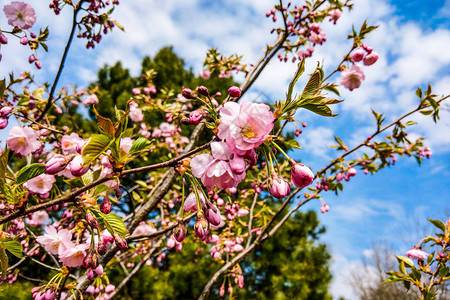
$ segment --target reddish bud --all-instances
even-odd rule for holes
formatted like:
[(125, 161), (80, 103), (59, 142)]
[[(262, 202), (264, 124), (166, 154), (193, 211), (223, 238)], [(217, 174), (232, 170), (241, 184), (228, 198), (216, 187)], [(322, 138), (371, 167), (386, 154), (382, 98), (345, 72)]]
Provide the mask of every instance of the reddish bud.
[(65, 168), (71, 160), (66, 157), (66, 156), (59, 154), (58, 154), (49, 159), (45, 165), (46, 169), (46, 173), (50, 175), (53, 175), (58, 173), (65, 169)]
[(197, 220), (195, 224), (194, 225), (194, 230), (196, 234), (199, 238), (203, 240), (207, 236), (209, 229), (209, 224), (207, 220), (205, 218), (203, 214), (201, 212), (197, 214)]
[(97, 219), (94, 217), (90, 211), (86, 212), (86, 220), (90, 226), (94, 228), (95, 229), (97, 229), (99, 224), (98, 223)]
[(291, 178), (294, 185), (299, 188), (303, 188), (309, 185), (313, 182), (314, 179), (314, 175), (310, 168), (300, 163), (297, 163), (293, 161), (291, 161)]
[(23, 45), (27, 45), (28, 43), (28, 38), (25, 36), (20, 39), (20, 43)]
[(109, 214), (111, 212), (112, 208), (111, 201), (110, 203), (109, 198), (104, 198), (101, 203), (100, 206), (101, 211), (106, 214)]
[(209, 97), (209, 93), (208, 89), (204, 86), (198, 86), (196, 89), (197, 93), (203, 96)]
[(127, 248), (127, 243), (125, 239), (121, 237), (118, 233), (115, 233), (114, 235), (114, 239), (116, 244), (119, 248), (123, 249)]
[(185, 238), (187, 234), (187, 229), (183, 224), (179, 224), (174, 230), (174, 231), (173, 235), (176, 240), (181, 243)]
[(192, 90), (187, 88), (183, 88), (185, 89), (182, 89), (182, 94), (185, 98), (190, 99), (195, 99), (196, 97), (196, 96)]
[(241, 91), (238, 86), (233, 86), (229, 88), (228, 93), (230, 96), (236, 98), (240, 96), (241, 95)]
[(203, 117), (203, 113), (202, 110), (195, 110), (190, 113), (189, 120), (190, 124), (195, 125), (199, 124)]
[(272, 185), (270, 189), (270, 192), (272, 196), (278, 199), (281, 199), (290, 194), (290, 187), (289, 183), (282, 178), (280, 178), (277, 174), (273, 174), (272, 181)]
[(378, 60), (379, 56), (376, 52), (371, 52), (371, 53), (365, 56), (363, 61), (364, 65), (369, 66), (373, 64)]

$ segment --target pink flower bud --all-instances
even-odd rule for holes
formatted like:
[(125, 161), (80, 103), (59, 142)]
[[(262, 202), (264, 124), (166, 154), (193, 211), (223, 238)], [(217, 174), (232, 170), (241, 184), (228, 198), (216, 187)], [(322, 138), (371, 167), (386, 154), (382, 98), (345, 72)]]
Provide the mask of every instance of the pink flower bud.
[(0, 118), (0, 129), (3, 129), (7, 127), (8, 123), (8, 119), (6, 118)]
[(353, 63), (354, 62), (361, 62), (359, 61), (363, 60), (365, 53), (363, 49), (359, 48), (357, 50), (352, 53), (350, 57)]
[(114, 292), (115, 288), (115, 286), (110, 284), (108, 284), (105, 288), (105, 293), (109, 294), (110, 293)]
[(171, 236), (167, 241), (167, 247), (168, 249), (172, 249), (174, 246), (175, 248), (176, 242), (173, 236)]
[(241, 95), (241, 91), (238, 86), (233, 86), (229, 88), (228, 93), (230, 96), (236, 98), (240, 96)]
[(121, 237), (118, 233), (115, 233), (114, 235), (114, 239), (116, 244), (119, 248), (123, 249), (127, 248), (127, 243), (125, 239)]
[(364, 65), (369, 66), (374, 64), (378, 60), (379, 56), (376, 52), (371, 52), (371, 53), (365, 56), (363, 62)]
[(204, 96), (209, 97), (209, 93), (208, 89), (204, 86), (198, 86), (196, 89), (197, 93), (200, 95)]
[(246, 209), (242, 208), (240, 209), (239, 209), (237, 213), (238, 217), (246, 217), (244, 216), (248, 215), (249, 211)]
[(278, 175), (274, 174), (272, 178), (273, 183), (270, 189), (270, 193), (277, 199), (281, 199), (290, 194), (290, 186), (288, 182), (287, 182), (283, 179), (278, 177)]
[(91, 266), (93, 260), (91, 251), (88, 251), (85, 257), (84, 258), (82, 263), (83, 267), (87, 269), (88, 268)]
[(246, 166), (245, 162), (243, 158), (235, 154), (232, 160), (230, 160), (229, 164), (231, 169), (234, 173), (239, 175), (245, 172), (245, 168)]
[(45, 165), (46, 169), (46, 173), (50, 175), (54, 175), (60, 172), (65, 169), (65, 168), (68, 164), (70, 160), (66, 157), (64, 155), (58, 154), (49, 159)]
[(99, 241), (98, 245), (97, 246), (97, 250), (100, 255), (102, 255), (106, 254), (107, 248), (103, 241)]
[(358, 171), (354, 168), (350, 168), (347, 172), (348, 176), (351, 177), (355, 176), (357, 172)]
[(133, 88), (132, 91), (134, 95), (139, 95), (141, 92), (139, 88)]
[(86, 220), (90, 226), (94, 228), (95, 229), (97, 229), (99, 224), (98, 223), (97, 219), (96, 219), (90, 211), (86, 212)]
[(220, 211), (217, 207), (213, 205), (209, 205), (209, 206), (206, 211), (205, 214), (206, 219), (213, 225), (218, 226), (221, 222), (221, 218)]
[(83, 167), (83, 165), (84, 161), (82, 156), (80, 155), (76, 155), (69, 164), (69, 169), (73, 176), (81, 176), (85, 174), (89, 169), (90, 167), (90, 165)]
[(40, 61), (38, 60), (36, 60), (35, 63), (35, 65), (37, 69), (41, 69), (42, 67), (42, 65)]
[(299, 188), (303, 188), (309, 185), (313, 182), (314, 179), (314, 175), (310, 168), (300, 163), (297, 163), (293, 161), (291, 161), (291, 178), (294, 185)]
[(103, 267), (102, 265), (98, 265), (94, 270), (93, 268), (94, 273), (99, 276), (101, 276), (104, 272)]
[(91, 285), (84, 291), (88, 294), (93, 295), (95, 294), (95, 290), (94, 286)]
[(202, 213), (198, 213), (197, 216), (197, 220), (195, 224), (194, 225), (194, 230), (196, 234), (199, 238), (203, 240), (207, 236), (209, 229), (209, 224)]
[(179, 224), (174, 230), (174, 234), (173, 235), (176, 240), (180, 243), (184, 240), (187, 234), (187, 230), (185, 226), (183, 224)]
[(109, 214), (111, 212), (112, 206), (110, 200), (109, 202), (109, 198), (104, 198), (101, 203), (100, 206), (101, 211), (106, 214)]
[(336, 176), (336, 180), (339, 182), (343, 180), (344, 178), (344, 174), (342, 173), (338, 173)]
[(189, 120), (190, 124), (195, 125), (199, 124), (203, 117), (203, 113), (202, 110), (194, 110), (196, 111), (192, 111), (189, 116)]
[(53, 300), (55, 298), (55, 294), (53, 290), (52, 289), (48, 289), (45, 293), (45, 300)]
[(7, 44), (8, 42), (8, 40), (6, 36), (1, 33), (0, 34), (0, 44)]
[(25, 36), (20, 39), (20, 43), (23, 45), (27, 45), (28, 43), (28, 38)]
[(183, 88), (185, 89), (182, 89), (182, 94), (185, 98), (190, 99), (195, 99), (196, 97), (196, 96), (192, 90), (187, 88)]
[(0, 109), (0, 115), (1, 117), (5, 117), (11, 113), (13, 109), (14, 108), (9, 106), (5, 106)]
[(323, 213), (324, 213), (329, 211), (329, 207), (328, 205), (324, 203), (324, 205), (323, 203), (320, 210), (322, 214)]

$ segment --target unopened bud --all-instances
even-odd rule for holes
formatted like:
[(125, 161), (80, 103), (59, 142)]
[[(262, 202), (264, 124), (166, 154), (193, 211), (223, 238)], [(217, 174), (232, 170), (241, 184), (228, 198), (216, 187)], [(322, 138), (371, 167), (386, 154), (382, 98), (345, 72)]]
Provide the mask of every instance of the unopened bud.
[(183, 88), (185, 89), (182, 89), (182, 94), (185, 98), (190, 99), (195, 99), (196, 97), (196, 96), (192, 90), (187, 88)]
[(209, 97), (209, 93), (208, 89), (204, 86), (198, 86), (196, 89), (197, 93), (200, 95), (204, 96)]

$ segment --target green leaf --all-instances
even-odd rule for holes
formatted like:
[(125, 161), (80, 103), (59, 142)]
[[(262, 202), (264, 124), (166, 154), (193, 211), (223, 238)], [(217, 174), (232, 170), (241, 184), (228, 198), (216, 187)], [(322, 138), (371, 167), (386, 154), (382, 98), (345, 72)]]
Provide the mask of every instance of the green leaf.
[(296, 83), (300, 77), (304, 72), (305, 59), (303, 59), (298, 65), (297, 71), (296, 72), (288, 87), (287, 102), (290, 102), (292, 98), (292, 95), (293, 89)]
[(442, 222), (438, 220), (428, 219), (434, 226), (438, 228), (444, 232), (445, 232), (446, 228), (445, 224)]
[(443, 277), (447, 277), (447, 276), (449, 272), (449, 267), (448, 267), (441, 263), (440, 266), (439, 272), (439, 276), (443, 278)]
[(99, 222), (104, 224), (109, 233), (114, 236), (115, 233), (118, 233), (121, 237), (125, 237), (127, 234), (127, 230), (123, 221), (120, 217), (113, 213), (105, 214), (101, 212), (98, 210), (91, 210)]
[(317, 93), (320, 86), (322, 79), (321, 72), (318, 67), (313, 73), (310, 78), (304, 89), (302, 93), (301, 98), (306, 98), (313, 95)]
[(6, 80), (5, 78), (1, 80), (0, 81), (0, 97), (3, 98), (3, 95), (6, 88)]
[(143, 137), (139, 137), (133, 144), (129, 151), (129, 154), (132, 154), (140, 152), (148, 149), (152, 144), (152, 142)]
[(414, 121), (409, 121), (407, 122), (406, 123), (407, 127), (408, 126), (416, 124), (418, 124)]
[(336, 86), (337, 85), (332, 84), (334, 85), (327, 85), (323, 87), (325, 91), (326, 90), (332, 92), (339, 96), (340, 96), (340, 93)]
[(291, 148), (301, 149), (301, 147), (299, 143), (295, 139), (289, 140), (284, 143), (290, 148)]
[(113, 21), (113, 22), (120, 30), (124, 31), (124, 27), (116, 21)]
[(422, 98), (422, 90), (423, 89), (419, 88), (416, 90), (416, 94), (418, 98)]
[(83, 148), (82, 153), (81, 153), (83, 157), (85, 167), (86, 166), (88, 165), (92, 162), (99, 156), (108, 149), (110, 145), (114, 140), (115, 139), (112, 139), (106, 135), (100, 134), (96, 134), (91, 137)]
[(46, 169), (44, 164), (35, 163), (24, 167), (20, 170), (17, 176), (17, 184), (21, 184), (41, 174), (45, 173)]
[(0, 247), (0, 254), (1, 272), (1, 276), (0, 278), (3, 280), (5, 277), (7, 273), (8, 265), (8, 258), (5, 249), (6, 248)]
[(97, 121), (99, 128), (109, 136), (112, 137), (114, 137), (115, 133), (115, 129), (113, 124), (111, 120), (107, 118), (101, 116), (97, 111), (95, 107), (95, 105), (93, 105), (93, 110), (97, 118)]
[(322, 116), (331, 117), (333, 117), (337, 115), (338, 114), (333, 114), (331, 109), (326, 105), (307, 104), (300, 106), (311, 111)]
[(91, 170), (87, 170), (89, 171), (85, 173), (85, 174), (81, 176), (81, 179), (84, 185), (87, 185), (93, 182), (94, 181), (93, 176), (93, 174)]
[(7, 147), (5, 147), (5, 149), (1, 155), (0, 158), (0, 178), (2, 178), (3, 179), (5, 177), (7, 169), (8, 157), (9, 151)]
[(20, 258), (24, 257), (23, 256), (23, 248), (21, 244), (17, 241), (12, 239), (10, 240), (8, 240), (0, 242), (0, 246), (1, 245), (12, 254), (17, 257)]
[(409, 267), (414, 267), (414, 264), (412, 260), (407, 257), (403, 256), (396, 256), (396, 257), (400, 263), (402, 261)]

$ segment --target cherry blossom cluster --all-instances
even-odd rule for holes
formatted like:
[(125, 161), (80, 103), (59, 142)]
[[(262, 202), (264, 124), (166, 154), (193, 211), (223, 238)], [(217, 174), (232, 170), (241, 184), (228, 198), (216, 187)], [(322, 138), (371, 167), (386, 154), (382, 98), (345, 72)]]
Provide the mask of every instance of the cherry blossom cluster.
[(8, 39), (6, 35), (8, 35), (19, 40), (20, 44), (27, 46), (33, 51), (28, 60), (30, 64), (34, 63), (39, 70), (42, 66), (41, 62), (37, 59), (36, 48), (37, 50), (40, 44), (47, 52), (47, 47), (44, 42), (47, 40), (48, 34), (48, 29), (42, 30), (38, 34), (30, 30), (36, 22), (36, 13), (32, 6), (26, 3), (18, 1), (12, 1), (12, 2), (3, 6), (3, 11), (8, 21), (8, 25), (14, 27), (9, 31), (0, 29), (0, 61), (2, 60), (1, 47), (4, 45), (8, 44)]

